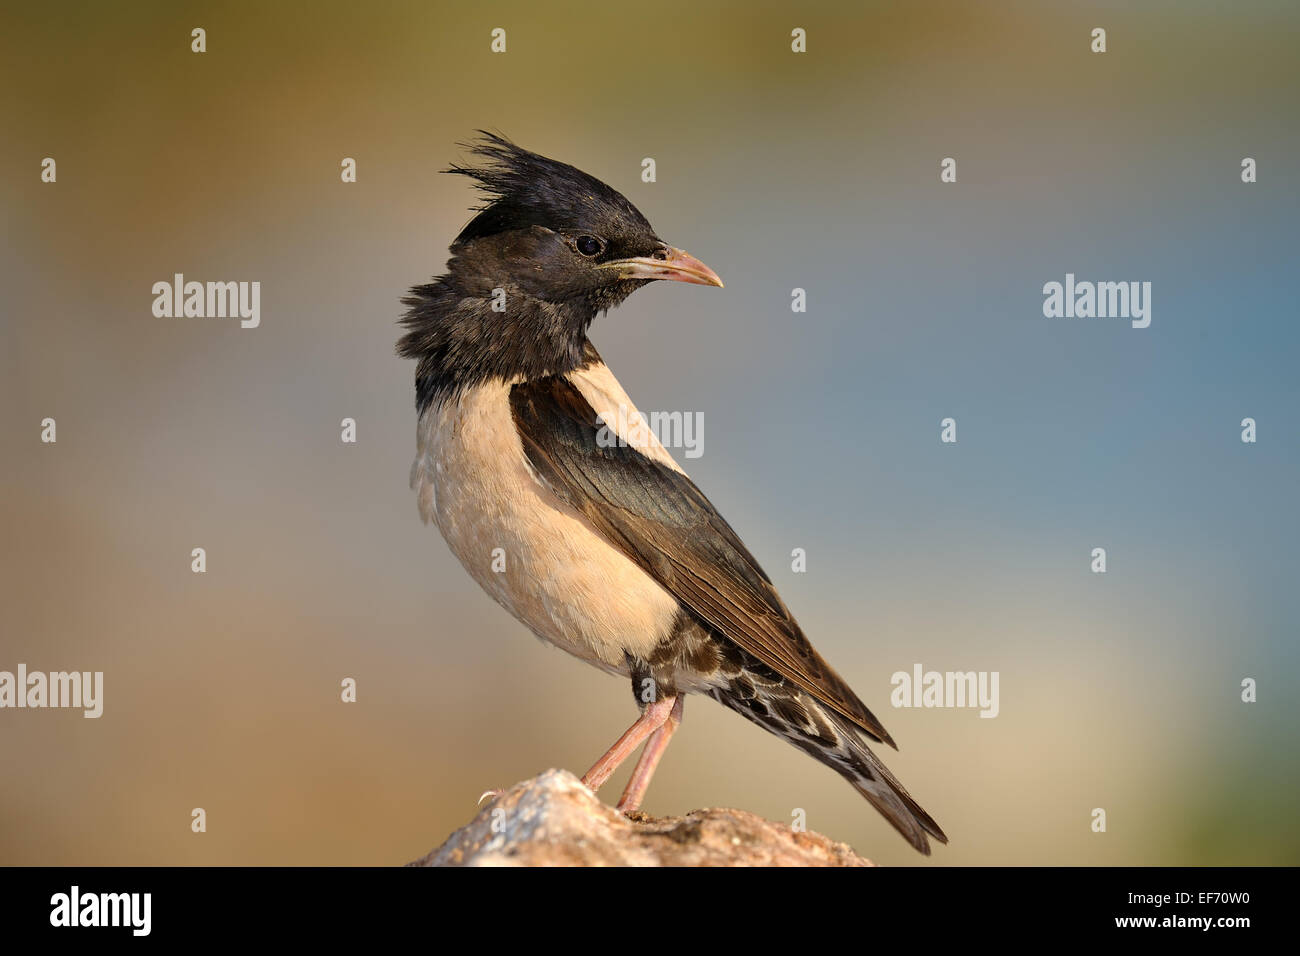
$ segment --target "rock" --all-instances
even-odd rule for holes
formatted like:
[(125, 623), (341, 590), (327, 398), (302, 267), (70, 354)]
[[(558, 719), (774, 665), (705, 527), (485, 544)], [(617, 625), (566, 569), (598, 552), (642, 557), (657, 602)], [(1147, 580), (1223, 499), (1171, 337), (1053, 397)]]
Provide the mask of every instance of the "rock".
[(847, 846), (812, 832), (798, 832), (745, 811), (733, 809), (701, 809), (680, 817), (656, 818), (639, 813), (632, 819), (605, 805), (568, 771), (549, 770), (498, 795), (468, 824), (455, 832), (439, 847), (409, 866), (873, 866)]

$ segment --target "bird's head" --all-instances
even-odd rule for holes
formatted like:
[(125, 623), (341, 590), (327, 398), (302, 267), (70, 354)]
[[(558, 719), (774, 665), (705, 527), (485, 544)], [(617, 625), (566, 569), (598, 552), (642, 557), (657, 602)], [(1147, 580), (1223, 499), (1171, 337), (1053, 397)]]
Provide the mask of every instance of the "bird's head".
[(484, 162), (473, 165), (455, 165), (446, 171), (472, 178), (488, 200), (452, 244), (452, 270), (469, 279), (492, 280), (495, 288), (513, 285), (526, 294), (548, 302), (586, 302), (599, 310), (612, 307), (644, 283), (658, 279), (717, 286), (724, 284), (710, 268), (685, 252), (662, 241), (639, 210), (615, 189), (574, 167), (530, 152), (496, 135), (483, 133), (483, 139), (468, 148)]
[(574, 167), (530, 152), (499, 136), (484, 132), (481, 139), (467, 147), (479, 161), (445, 170), (473, 179), (486, 199), (451, 245), (447, 273), (428, 285), (416, 286), (403, 302), (410, 308), (402, 322), (409, 329), (399, 344), (399, 355), (420, 360), (417, 376), (419, 406), (490, 378), (527, 379), (577, 368), (590, 348), (585, 332), (596, 315), (617, 305), (639, 287), (658, 279), (721, 287), (723, 281), (704, 263), (661, 240), (639, 210), (616, 190)]

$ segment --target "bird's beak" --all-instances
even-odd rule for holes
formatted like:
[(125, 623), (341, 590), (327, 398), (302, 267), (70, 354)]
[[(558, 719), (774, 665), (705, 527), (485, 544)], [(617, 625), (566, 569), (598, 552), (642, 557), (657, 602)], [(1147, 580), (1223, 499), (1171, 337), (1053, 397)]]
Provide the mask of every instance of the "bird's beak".
[(609, 261), (601, 264), (601, 268), (617, 269), (620, 278), (631, 279), (656, 280), (660, 279), (712, 286), (723, 287), (723, 282), (715, 272), (702, 262), (680, 249), (666, 246), (655, 256), (629, 258)]

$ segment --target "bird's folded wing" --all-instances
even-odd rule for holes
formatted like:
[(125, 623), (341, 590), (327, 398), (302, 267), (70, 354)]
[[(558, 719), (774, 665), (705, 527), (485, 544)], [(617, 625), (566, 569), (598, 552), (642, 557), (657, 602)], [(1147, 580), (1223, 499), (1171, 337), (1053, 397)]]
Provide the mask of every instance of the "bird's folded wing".
[(586, 517), (600, 533), (648, 573), (704, 623), (853, 722), (872, 738), (895, 745), (881, 724), (808, 642), (762, 569), (718, 511), (685, 474), (649, 458), (630, 445), (597, 441), (602, 425), (590, 403), (566, 377), (558, 376), (513, 386), (510, 399), (513, 417), (529, 462), (554, 493)]

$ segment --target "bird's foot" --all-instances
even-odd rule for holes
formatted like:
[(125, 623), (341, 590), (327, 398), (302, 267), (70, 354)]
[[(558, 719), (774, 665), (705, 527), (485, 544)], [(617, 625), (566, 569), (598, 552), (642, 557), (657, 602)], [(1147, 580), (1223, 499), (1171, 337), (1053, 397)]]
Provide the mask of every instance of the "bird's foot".
[(488, 798), (494, 800), (505, 792), (505, 788), (497, 788), (487, 790), (481, 794), (477, 801), (477, 805), (482, 805), (483, 801)]

